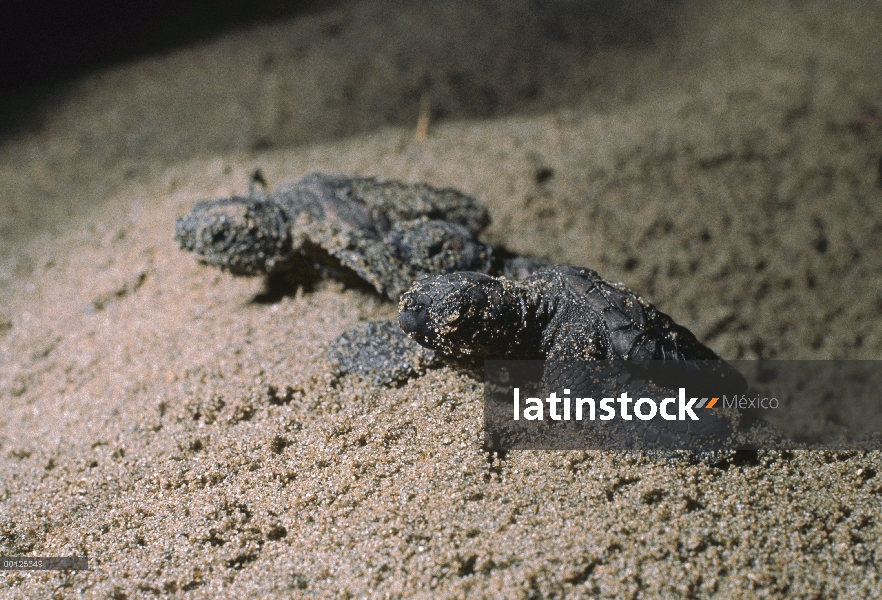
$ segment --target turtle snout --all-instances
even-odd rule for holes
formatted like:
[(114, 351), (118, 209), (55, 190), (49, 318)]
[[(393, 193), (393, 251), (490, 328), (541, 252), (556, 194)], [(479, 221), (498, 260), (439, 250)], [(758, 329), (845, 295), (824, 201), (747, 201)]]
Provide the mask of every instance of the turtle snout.
[(430, 317), (429, 314), (429, 307), (432, 301), (428, 295), (424, 294), (412, 294), (408, 293), (402, 297), (399, 309), (399, 325), (404, 332), (410, 335), (424, 335), (428, 333)]

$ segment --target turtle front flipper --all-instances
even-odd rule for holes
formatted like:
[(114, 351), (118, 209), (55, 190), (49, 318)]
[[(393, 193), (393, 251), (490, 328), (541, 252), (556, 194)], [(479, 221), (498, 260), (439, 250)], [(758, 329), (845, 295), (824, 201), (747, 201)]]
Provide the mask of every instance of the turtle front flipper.
[(334, 372), (340, 375), (351, 374), (369, 380), (381, 385), (399, 385), (424, 373), (427, 369), (440, 366), (440, 362), (435, 358), (434, 353), (413, 341), (392, 321), (380, 321), (361, 324), (344, 332), (333, 341), (327, 351), (326, 356), (334, 365)]
[[(492, 251), (490, 247), (474, 239), (466, 227), (445, 221), (429, 220), (416, 220), (394, 224), (384, 235), (364, 230), (342, 229), (328, 225), (319, 229), (314, 227), (309, 235), (311, 242), (322, 249), (371, 285), (380, 293), (395, 301), (414, 283), (426, 277), (461, 271), (476, 271), (485, 272), (490, 268)], [(306, 231), (303, 227), (295, 231)]]

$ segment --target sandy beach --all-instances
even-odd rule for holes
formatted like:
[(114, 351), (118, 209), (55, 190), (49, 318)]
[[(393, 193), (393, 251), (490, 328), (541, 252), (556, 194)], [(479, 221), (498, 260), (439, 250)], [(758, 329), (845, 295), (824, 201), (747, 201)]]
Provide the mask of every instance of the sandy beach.
[[(249, 176), (259, 168), (272, 188), (318, 170), (457, 188), (483, 201), (493, 219), (482, 240), (559, 263), (588, 266), (640, 293), (727, 359), (881, 359), (882, 345), (882, 6), (879, 2), (650, 1), (625, 3), (552, 1), (412, 3), (380, 0), (340, 4), (88, 74), (55, 90), (23, 128), (0, 138), (0, 556), (89, 556), (89, 572), (6, 571), (0, 577), (0, 596), (12, 598), (274, 597), (409, 598), (881, 597), (882, 456), (880, 452), (760, 452), (714, 465), (599, 451), (488, 453), (482, 446), (482, 383), (446, 366), (392, 389), (333, 372), (324, 352), (340, 332), (371, 319), (395, 318), (397, 306), (376, 294), (332, 281), (304, 284), (267, 299), (262, 278), (240, 278), (200, 264), (173, 240), (174, 222), (198, 200), (247, 193)], [(430, 107), (427, 135), (416, 135), (421, 105)]]

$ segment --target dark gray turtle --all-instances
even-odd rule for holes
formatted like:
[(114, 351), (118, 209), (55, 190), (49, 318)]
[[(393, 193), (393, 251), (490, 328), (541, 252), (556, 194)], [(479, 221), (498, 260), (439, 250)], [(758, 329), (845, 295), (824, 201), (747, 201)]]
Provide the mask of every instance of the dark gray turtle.
[[(516, 257), (505, 261), (503, 269), (510, 277), (497, 277), (475, 272), (461, 272), (430, 277), (417, 282), (403, 295), (399, 304), (399, 332), (387, 325), (382, 328), (387, 339), (395, 338), (395, 346), (403, 346), (407, 337), (436, 352), (438, 359), (464, 369), (475, 371), (487, 360), (597, 360), (612, 359), (653, 360), (664, 359), (718, 361), (719, 357), (696, 339), (690, 331), (620, 284), (607, 282), (591, 269), (566, 266), (550, 266), (536, 259)], [(366, 359), (375, 369), (395, 363), (376, 352)], [(398, 353), (397, 373), (407, 371), (405, 355)], [(347, 335), (366, 337), (370, 332), (360, 329)], [(328, 355), (337, 362), (339, 357)]]
[[(273, 275), (305, 265), (316, 268), (322, 275), (344, 277), (353, 273), (383, 295), (395, 301), (413, 282), (432, 275), (464, 271), (490, 272), (519, 278), (546, 264), (539, 259), (517, 256), (501, 248), (496, 252), (475, 238), (490, 222), (486, 211), (475, 199), (452, 189), (436, 189), (424, 184), (406, 184), (378, 179), (311, 174), (294, 183), (284, 184), (271, 196), (255, 190), (256, 184), (266, 185), (258, 170), (252, 178), (250, 195), (198, 202), (189, 213), (176, 221), (175, 237), (181, 248), (196, 253), (201, 261), (239, 275)], [(373, 323), (344, 332), (329, 349), (328, 356), (340, 373), (350, 373), (382, 383), (402, 382), (434, 364), (430, 353), (414, 343), (394, 323)]]
[[(545, 360), (542, 380), (548, 389), (601, 398), (628, 382), (638, 397), (669, 398), (684, 374), (701, 387), (742, 391), (747, 387), (745, 379), (684, 327), (620, 284), (607, 282), (591, 269), (568, 266), (553, 266), (539, 269), (521, 281), (493, 277), (482, 273), (464, 272), (431, 277), (415, 283), (399, 302), (399, 323), (403, 331), (422, 346), (434, 350), (437, 358), (474, 372), (488, 360)], [(730, 423), (719, 415), (704, 413), (699, 421), (668, 421), (659, 416), (648, 421), (635, 420), (592, 424), (594, 432), (603, 427), (608, 447), (637, 448), (716, 448), (733, 432)], [(660, 369), (648, 361), (674, 361), (685, 370)]]
[(591, 269), (568, 266), (554, 266), (539, 269), (521, 281), (495, 277), (475, 272), (462, 272), (427, 278), (415, 283), (402, 297), (399, 306), (399, 322), (403, 331), (420, 344), (436, 351), (443, 359), (467, 366), (478, 366), (486, 360), (529, 359), (593, 360), (612, 359), (653, 360), (657, 359), (718, 360), (717, 355), (700, 343), (690, 331), (620, 284), (607, 282)]
[(199, 202), (176, 223), (175, 237), (181, 248), (196, 253), (201, 261), (241, 275), (270, 274), (294, 268), (303, 261), (320, 267), (325, 273), (335, 274), (327, 265), (336, 265), (354, 273), (384, 295), (395, 301), (414, 281), (433, 275), (462, 271), (488, 272), (491, 268), (492, 254), (490, 247), (474, 239), (489, 221), (486, 211), (475, 199), (452, 189), (436, 189), (424, 184), (405, 184), (372, 178), (353, 178), (313, 173), (296, 182), (283, 185), (272, 195), (258, 194)]

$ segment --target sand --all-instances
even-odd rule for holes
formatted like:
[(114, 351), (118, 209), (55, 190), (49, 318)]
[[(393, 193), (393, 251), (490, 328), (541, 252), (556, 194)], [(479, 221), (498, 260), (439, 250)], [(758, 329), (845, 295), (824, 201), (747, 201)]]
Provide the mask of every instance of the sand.
[[(339, 333), (365, 320), (394, 317), (397, 307), (377, 296), (333, 282), (304, 285), (267, 300), (261, 279), (236, 278), (199, 264), (172, 241), (174, 220), (200, 199), (245, 192), (249, 173), (259, 167), (272, 186), (317, 170), (450, 185), (481, 198), (494, 220), (484, 240), (559, 262), (588, 266), (644, 295), (726, 358), (882, 358), (882, 117), (882, 9), (878, 2), (713, 2), (508, 4), (361, 2), (261, 26), (86, 76), (53, 93), (28, 128), (3, 137), (0, 277), (0, 555), (89, 555), (89, 572), (6, 572), (0, 579), (3, 597), (523, 597), (879, 597), (881, 453), (877, 452), (760, 452), (715, 466), (606, 452), (484, 452), (480, 383), (445, 367), (392, 390), (332, 374), (324, 352)], [(414, 134), (422, 97), (432, 105), (428, 137), (420, 143)]]

